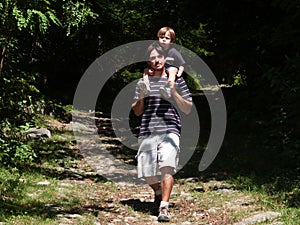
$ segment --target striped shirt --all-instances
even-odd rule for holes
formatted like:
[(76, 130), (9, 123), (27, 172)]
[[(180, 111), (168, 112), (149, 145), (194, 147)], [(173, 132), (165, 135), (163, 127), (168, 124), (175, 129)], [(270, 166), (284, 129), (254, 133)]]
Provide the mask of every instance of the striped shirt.
[[(181, 121), (179, 113), (178, 113), (176, 104), (173, 98), (165, 99), (161, 96), (159, 88), (165, 85), (167, 81), (167, 76), (166, 75), (159, 77), (153, 76), (149, 77), (150, 79), (150, 86), (151, 92), (149, 96), (144, 99), (144, 111), (142, 117), (140, 132), (140, 136), (146, 136), (152, 134), (174, 133), (180, 136), (181, 128)], [(176, 81), (176, 88), (179, 94), (185, 99), (189, 101), (192, 101), (189, 90), (183, 78), (179, 77)], [(136, 100), (139, 99), (139, 89), (140, 88), (136, 87), (134, 99)]]

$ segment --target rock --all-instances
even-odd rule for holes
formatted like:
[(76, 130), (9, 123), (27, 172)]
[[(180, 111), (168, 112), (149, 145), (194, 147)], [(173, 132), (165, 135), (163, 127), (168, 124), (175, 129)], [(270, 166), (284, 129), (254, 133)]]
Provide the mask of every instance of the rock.
[(28, 129), (25, 133), (26, 133), (26, 138), (29, 140), (36, 140), (40, 141), (44, 139), (45, 138), (51, 138), (51, 133), (48, 129), (44, 128), (32, 128)]
[(247, 225), (260, 223), (268, 221), (271, 221), (281, 216), (281, 214), (277, 212), (267, 211), (269, 212), (266, 212), (254, 215), (249, 217), (245, 219), (240, 222), (236, 223), (233, 224), (235, 225)]
[(73, 185), (69, 183), (60, 183), (59, 185), (63, 187), (73, 187)]
[(233, 190), (227, 189), (220, 189), (216, 190), (216, 193), (221, 194), (229, 194), (233, 192)]
[(191, 225), (192, 223), (188, 221), (186, 221), (181, 224), (183, 225)]
[(232, 185), (223, 181), (217, 181), (214, 180), (210, 181), (205, 185), (208, 190), (212, 191), (216, 191), (222, 189), (230, 189), (234, 190), (235, 189), (234, 185)]
[(47, 181), (43, 181), (41, 182), (37, 182), (37, 185), (43, 186), (47, 186), (51, 184), (51, 183)]
[(194, 188), (195, 191), (200, 192), (205, 192), (205, 191), (204, 187), (200, 186), (198, 186)]
[(188, 183), (192, 182), (192, 183), (200, 181), (199, 180), (199, 178), (197, 177), (189, 177), (191, 178), (187, 178), (183, 181), (186, 183)]

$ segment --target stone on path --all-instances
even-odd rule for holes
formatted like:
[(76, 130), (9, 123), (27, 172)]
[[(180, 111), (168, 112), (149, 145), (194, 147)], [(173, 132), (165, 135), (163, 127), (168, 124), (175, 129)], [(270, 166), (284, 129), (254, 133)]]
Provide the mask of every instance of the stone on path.
[(40, 181), (42, 182), (37, 182), (37, 185), (44, 186), (49, 186), (51, 183), (48, 181)]
[(233, 224), (236, 225), (249, 225), (253, 224), (260, 223), (268, 221), (271, 221), (281, 216), (281, 214), (277, 212), (268, 211), (268, 212), (261, 213), (254, 215), (242, 220), (242, 221)]
[(28, 129), (25, 133), (26, 133), (26, 138), (29, 140), (36, 140), (40, 141), (45, 138), (51, 138), (51, 133), (48, 129), (44, 128), (32, 128)]

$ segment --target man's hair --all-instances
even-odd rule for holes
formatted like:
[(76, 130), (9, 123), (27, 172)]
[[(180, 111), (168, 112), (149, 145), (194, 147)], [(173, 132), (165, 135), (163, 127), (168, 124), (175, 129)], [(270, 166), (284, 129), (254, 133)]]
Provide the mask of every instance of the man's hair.
[(164, 56), (165, 58), (166, 53), (162, 47), (161, 47), (157, 41), (153, 42), (147, 49), (146, 56), (146, 61), (150, 60), (149, 59), (149, 57), (152, 51), (155, 50), (160, 54)]
[(163, 27), (158, 31), (157, 36), (158, 38), (162, 37), (168, 32), (170, 33), (171, 41), (171, 43), (174, 43), (175, 41), (175, 32), (172, 28), (168, 27)]

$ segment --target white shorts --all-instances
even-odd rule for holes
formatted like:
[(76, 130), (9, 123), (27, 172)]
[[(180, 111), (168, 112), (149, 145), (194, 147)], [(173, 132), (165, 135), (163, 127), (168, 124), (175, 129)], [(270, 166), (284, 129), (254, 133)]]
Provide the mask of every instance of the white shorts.
[(140, 146), (138, 151), (137, 158), (138, 163), (137, 167), (138, 177), (147, 177), (154, 176), (158, 175), (159, 169), (163, 167), (173, 167), (173, 173), (175, 174), (179, 159), (179, 150), (180, 152), (179, 145), (180, 141), (179, 140), (179, 136), (173, 133), (168, 133), (166, 134), (152, 135), (144, 137), (139, 138), (139, 142)]

